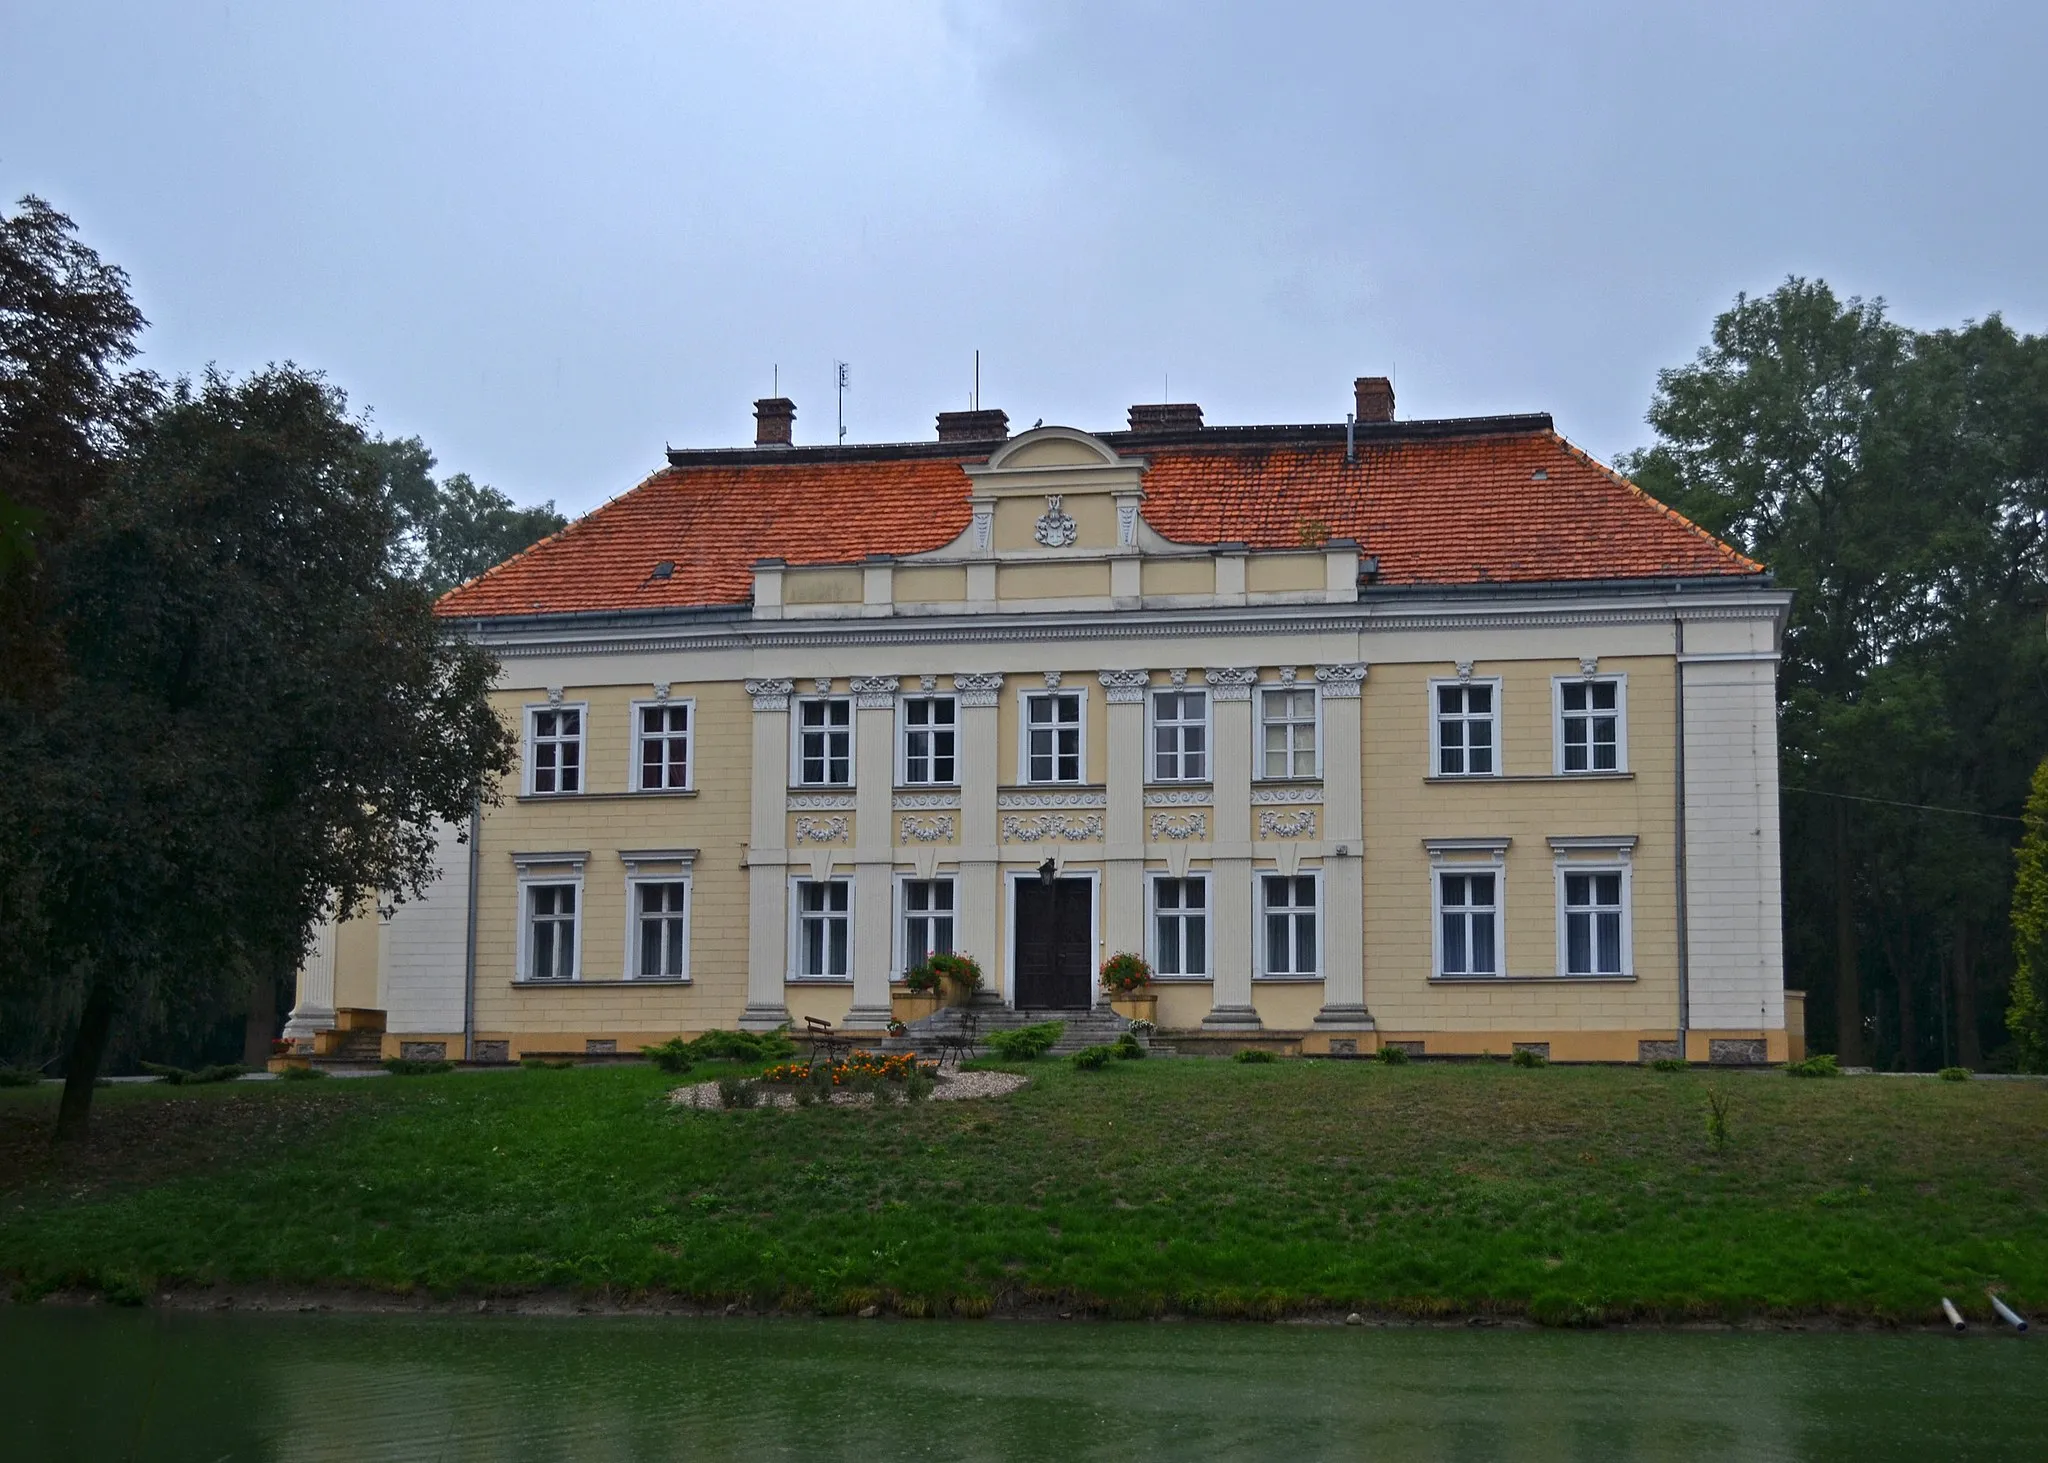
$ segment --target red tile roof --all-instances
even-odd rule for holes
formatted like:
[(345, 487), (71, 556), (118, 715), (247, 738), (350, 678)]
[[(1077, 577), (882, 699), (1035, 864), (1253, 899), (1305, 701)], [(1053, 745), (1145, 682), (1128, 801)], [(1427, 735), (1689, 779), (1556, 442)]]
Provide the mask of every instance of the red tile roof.
[[(1356, 464), (1347, 464), (1340, 429), (1213, 429), (1154, 443), (1129, 434), (1104, 434), (1120, 450), (1148, 458), (1143, 515), (1166, 538), (1193, 543), (1243, 542), (1254, 548), (1296, 547), (1313, 524), (1377, 557), (1380, 585), (1418, 585), (1755, 575), (1763, 569), (1572, 446), (1541, 418), (1523, 418), (1511, 429), (1452, 431), (1453, 423), (1398, 424), (1359, 442)], [(793, 564), (842, 563), (877, 554), (908, 555), (948, 544), (969, 525), (969, 483), (961, 464), (985, 459), (989, 448), (956, 453), (922, 444), (898, 449), (797, 449), (674, 454), (673, 464), (560, 532), (444, 596), (440, 614), (464, 617), (744, 604), (755, 560), (777, 557)], [(671, 577), (652, 577), (660, 561), (673, 561)]]

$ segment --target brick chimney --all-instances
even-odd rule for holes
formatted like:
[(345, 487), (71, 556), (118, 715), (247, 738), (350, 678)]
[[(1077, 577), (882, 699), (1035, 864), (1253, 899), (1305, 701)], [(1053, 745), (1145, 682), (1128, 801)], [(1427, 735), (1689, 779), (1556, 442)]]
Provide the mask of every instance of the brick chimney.
[(937, 414), (937, 435), (940, 442), (969, 442), (1006, 440), (1008, 434), (1007, 413), (1000, 409), (973, 410), (941, 412)]
[(757, 425), (756, 446), (790, 446), (793, 440), (794, 401), (788, 398), (777, 397), (757, 400), (754, 404)]
[(1162, 403), (1158, 404), (1134, 404), (1128, 410), (1129, 429), (1133, 432), (1160, 432), (1201, 428), (1203, 424), (1203, 410), (1197, 403)]
[(1375, 422), (1392, 422), (1395, 418), (1395, 399), (1391, 379), (1384, 377), (1360, 377), (1355, 380), (1355, 412), (1357, 421), (1362, 423)]

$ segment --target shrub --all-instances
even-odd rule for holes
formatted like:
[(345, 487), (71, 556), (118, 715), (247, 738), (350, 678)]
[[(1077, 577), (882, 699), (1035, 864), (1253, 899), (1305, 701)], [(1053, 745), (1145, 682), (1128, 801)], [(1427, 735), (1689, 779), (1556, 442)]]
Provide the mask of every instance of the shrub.
[(1811, 1056), (1801, 1061), (1787, 1064), (1784, 1069), (1788, 1076), (1800, 1078), (1830, 1078), (1842, 1075), (1835, 1054), (1824, 1053)]
[(795, 1054), (796, 1046), (781, 1028), (770, 1032), (751, 1032), (714, 1029), (704, 1033), (691, 1042), (680, 1044), (693, 1060), (728, 1060), (746, 1062), (783, 1060)]
[(1119, 1035), (1114, 1045), (1115, 1056), (1121, 1060), (1135, 1060), (1144, 1059), (1148, 1054), (1146, 1047), (1141, 1043), (1135, 1033), (1128, 1030)]
[(281, 1081), (302, 1081), (323, 1079), (329, 1076), (328, 1072), (318, 1068), (293, 1066), (284, 1068), (278, 1075)]
[(642, 1047), (641, 1051), (659, 1070), (672, 1075), (680, 1075), (689, 1072), (694, 1065), (694, 1054), (690, 1045), (679, 1036), (662, 1043)]
[(1249, 1064), (1271, 1063), (1276, 1060), (1275, 1053), (1262, 1048), (1244, 1048), (1234, 1053), (1233, 1060), (1238, 1063)]
[(1081, 1070), (1098, 1070), (1106, 1066), (1114, 1054), (1114, 1047), (1107, 1045), (1093, 1045), (1074, 1052), (1070, 1058), (1073, 1066)]
[(1143, 991), (1151, 984), (1153, 973), (1152, 968), (1140, 955), (1129, 952), (1119, 952), (1110, 956), (1101, 966), (1100, 975), (1102, 990), (1113, 996), (1126, 996)]
[(1412, 1060), (1412, 1055), (1405, 1046), (1393, 1044), (1381, 1045), (1376, 1054), (1377, 1060), (1384, 1064), (1393, 1065), (1406, 1064)]
[(247, 1069), (238, 1064), (216, 1064), (193, 1070), (144, 1062), (139, 1064), (144, 1072), (157, 1077), (169, 1085), (200, 1085), (234, 1080), (244, 1074)]
[(798, 1107), (808, 1107), (818, 1103), (821, 1095), (820, 1089), (817, 1084), (807, 1082), (798, 1084), (793, 1091), (793, 1099)]
[(748, 1109), (757, 1106), (760, 1094), (758, 1084), (752, 1080), (736, 1077), (728, 1077), (719, 1079), (718, 1090), (720, 1105), (727, 1109)]
[(1717, 1150), (1725, 1149), (1729, 1141), (1729, 1105), (1725, 1094), (1713, 1087), (1707, 1092), (1708, 1108), (1706, 1123), (1710, 1146)]
[(992, 1032), (984, 1040), (984, 1044), (994, 1053), (1005, 1060), (1018, 1061), (1032, 1060), (1042, 1055), (1058, 1042), (1065, 1030), (1065, 1021), (1051, 1021), (1005, 1031)]
[(905, 971), (904, 982), (905, 987), (911, 994), (926, 995), (938, 993), (944, 982), (943, 977), (927, 957)]
[(1511, 1061), (1512, 1065), (1519, 1068), (1537, 1068), (1549, 1065), (1548, 1058), (1541, 1053), (1525, 1048), (1518, 1048), (1513, 1051)]
[(1689, 1065), (1683, 1058), (1671, 1057), (1656, 1058), (1649, 1063), (1650, 1069), (1660, 1072), (1677, 1072), (1687, 1070)]
[(25, 1087), (40, 1084), (43, 1075), (36, 1069), (0, 1067), (0, 1088)]
[(1970, 1080), (1973, 1074), (1970, 1068), (1959, 1066), (1949, 1066), (1940, 1070), (1939, 1075), (1942, 1080), (1953, 1082), (1965, 1082)]
[(979, 964), (972, 956), (957, 952), (933, 953), (926, 961), (934, 972), (961, 997), (970, 996), (981, 985), (983, 972)]
[(391, 1058), (384, 1061), (382, 1065), (391, 1075), (403, 1077), (433, 1075), (453, 1071), (455, 1063), (444, 1059), (430, 1060), (407, 1058)]
[(907, 1102), (922, 1102), (930, 1098), (936, 1085), (934, 1078), (920, 1068), (912, 1074), (904, 1083), (904, 1097)]

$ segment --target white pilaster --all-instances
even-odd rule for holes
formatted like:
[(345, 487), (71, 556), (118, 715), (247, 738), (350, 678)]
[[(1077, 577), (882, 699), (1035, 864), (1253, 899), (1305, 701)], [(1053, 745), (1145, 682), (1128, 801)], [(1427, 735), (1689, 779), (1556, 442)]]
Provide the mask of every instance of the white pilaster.
[(853, 677), (849, 684), (855, 698), (855, 808), (856, 812), (853, 949), (854, 985), (852, 1004), (843, 1024), (853, 1030), (882, 1030), (891, 1017), (889, 971), (893, 931), (893, 841), (894, 719), (898, 679), (892, 676)]
[(999, 994), (1006, 988), (1007, 976), (998, 942), (999, 874), (997, 838), (997, 789), (999, 784), (998, 703), (1003, 677), (998, 673), (972, 673), (952, 677), (960, 708), (961, 837), (957, 876), (959, 948), (981, 961), (987, 987)]
[(1108, 748), (1104, 909), (1104, 954), (1144, 952), (1144, 874), (1145, 698), (1150, 677), (1147, 670), (1117, 670), (1099, 672), (1108, 705)]
[(1365, 1002), (1362, 875), (1362, 687), (1368, 668), (1361, 663), (1318, 666), (1316, 672), (1322, 714), (1325, 854), (1323, 862), (1325, 999), (1314, 1023), (1318, 1030), (1370, 1030), (1373, 1023)]
[(334, 986), (335, 982), (336, 930), (333, 920), (325, 920), (317, 928), (314, 945), (297, 970), (295, 1003), (283, 1032), (286, 1037), (303, 1038), (334, 1027), (336, 1019)]
[(748, 993), (740, 1025), (749, 1030), (770, 1030), (790, 1020), (786, 1004), (788, 892), (785, 841), (789, 747), (789, 702), (794, 686), (788, 679), (757, 679), (744, 682), (755, 712), (752, 760), (751, 834), (748, 855), (749, 913)]
[(1262, 1025), (1252, 1001), (1254, 926), (1251, 820), (1252, 724), (1250, 699), (1257, 671), (1243, 668), (1209, 669), (1204, 675), (1211, 692), (1214, 739), (1214, 797), (1215, 829), (1212, 865), (1212, 892), (1216, 929), (1212, 1008), (1202, 1025), (1209, 1030), (1256, 1030)]

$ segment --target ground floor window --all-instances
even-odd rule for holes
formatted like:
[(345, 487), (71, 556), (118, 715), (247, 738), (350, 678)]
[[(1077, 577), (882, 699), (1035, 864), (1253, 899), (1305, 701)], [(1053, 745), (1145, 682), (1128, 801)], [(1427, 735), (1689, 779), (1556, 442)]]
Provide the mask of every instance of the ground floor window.
[(1564, 972), (1571, 975), (1621, 975), (1627, 970), (1624, 931), (1624, 876), (1619, 870), (1565, 871), (1561, 875)]
[(1437, 879), (1439, 930), (1439, 973), (1448, 976), (1499, 975), (1498, 946), (1498, 873), (1489, 871), (1470, 873), (1439, 873)]
[(902, 968), (909, 969), (934, 953), (951, 953), (954, 949), (955, 886), (952, 879), (913, 879), (902, 882)]
[(1318, 908), (1318, 881), (1313, 875), (1264, 875), (1260, 880), (1265, 932), (1263, 974), (1272, 977), (1309, 977), (1319, 973)]
[(681, 980), (688, 977), (688, 885), (687, 881), (642, 881), (635, 886), (636, 929), (636, 956), (632, 970), (636, 978)]
[(1152, 963), (1155, 975), (1164, 978), (1200, 978), (1208, 976), (1208, 880), (1204, 875), (1179, 878), (1159, 876), (1152, 879), (1153, 927)]
[(796, 974), (799, 978), (817, 979), (844, 978), (850, 975), (851, 924), (850, 919), (850, 881), (842, 879), (819, 880), (799, 879), (796, 886), (798, 928)]
[(526, 886), (527, 914), (526, 946), (527, 958), (526, 979), (540, 981), (564, 981), (576, 978), (578, 886), (573, 883), (537, 883)]

